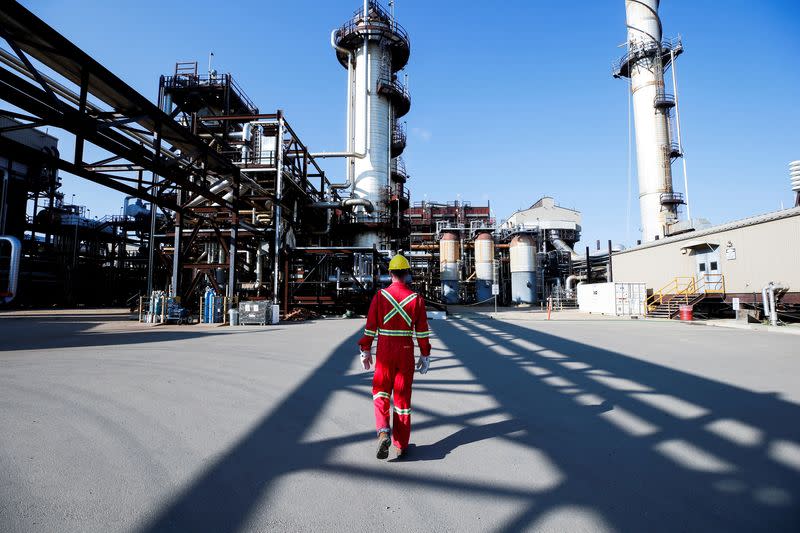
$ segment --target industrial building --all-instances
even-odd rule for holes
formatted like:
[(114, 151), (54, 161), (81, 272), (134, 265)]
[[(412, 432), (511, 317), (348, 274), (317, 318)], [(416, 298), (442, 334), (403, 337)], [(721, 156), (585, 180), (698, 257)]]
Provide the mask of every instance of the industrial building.
[[(139, 297), (149, 318), (200, 310), (211, 292), (213, 305), (231, 309), (243, 302), (262, 301), (286, 311), (293, 305), (359, 309), (387, 277), (385, 267), (390, 255), (409, 246), (409, 228), (404, 213), (410, 202), (405, 167), (400, 157), (407, 143), (402, 119), (412, 103), (400, 76), (410, 57), (410, 36), (378, 1), (368, 1), (330, 35), (334, 55), (347, 73), (346, 146), (341, 152), (311, 152), (281, 112), (262, 113), (231, 74), (199, 71), (197, 62), (178, 62), (173, 72), (160, 77), (158, 102), (154, 105), (17, 2), (2, 10), (3, 36), (15, 53), (2, 52), (2, 98), (21, 110), (3, 121), (0, 154), (14, 154), (15, 160), (4, 175), (3, 219), (10, 222), (2, 233), (21, 239), (27, 234), (20, 288), (13, 293), (17, 303), (119, 303)], [(83, 207), (66, 203), (56, 174), (59, 169), (127, 194), (122, 214), (92, 219)], [(54, 140), (33, 128), (47, 123), (75, 136), (76, 151), (66, 157), (58, 153)], [(66, 291), (62, 298), (42, 299), (34, 290), (45, 290), (47, 280), (36, 279), (29, 290), (23, 281), (40, 277), (44, 263), (53, 265), (49, 282)], [(317, 161), (329, 158), (344, 160), (344, 182), (330, 180)], [(88, 144), (108, 155), (97, 161), (85, 161)], [(75, 280), (78, 275), (92, 280), (92, 292)], [(30, 199), (34, 203), (30, 220), (25, 219)], [(40, 137), (51, 139), (49, 147), (40, 146)], [(48, 72), (39, 71), (32, 59), (48, 68)], [(211, 313), (213, 320), (224, 319), (224, 313)]]
[[(663, 39), (658, 0), (627, 0), (626, 4), (627, 52), (612, 68), (613, 77), (630, 79), (630, 94), (634, 120), (642, 237), (636, 247), (611, 254), (609, 281), (644, 282), (647, 293), (645, 312), (650, 317), (676, 318), (681, 308), (695, 308), (708, 316), (732, 314), (746, 306), (777, 325), (779, 315), (786, 320), (797, 319), (800, 299), (800, 210), (796, 208), (752, 217), (716, 226), (692, 218), (689, 203), (684, 152), (682, 143), (676, 65), (676, 59), (684, 50), (681, 39)], [(672, 163), (678, 159), (683, 162), (684, 194), (673, 189)], [(800, 206), (800, 162), (791, 162), (790, 167), (791, 182)], [(664, 74), (671, 68), (672, 92), (667, 91)], [(680, 219), (679, 207), (686, 205), (686, 216)]]
[(652, 291), (649, 300), (651, 314), (673, 317), (678, 313), (678, 305), (692, 305), (708, 313), (728, 311), (731, 315), (734, 299), (745, 309), (770, 309), (769, 297), (764, 291), (772, 291), (777, 303), (776, 313), (783, 319), (798, 319), (800, 312), (800, 206), (790, 209), (744, 219), (647, 243), (613, 254), (613, 268), (616, 279), (643, 282)]
[[(403, 72), (411, 57), (411, 38), (395, 18), (393, 7), (368, 0), (330, 33), (331, 54), (341, 66), (346, 92), (343, 148), (318, 152), (307, 146), (282, 110), (263, 112), (230, 73), (202, 72), (197, 62), (179, 62), (158, 80), (158, 102), (150, 102), (23, 7), (13, 2), (1, 13), (12, 53), (0, 50), (1, 97), (19, 110), (0, 117), (0, 154), (5, 156), (0, 235), (9, 236), (0, 248), (3, 269), (15, 262), (20, 274), (8, 267), (6, 299), (20, 305), (139, 304), (146, 321), (197, 316), (203, 321), (225, 321), (229, 310), (258, 309), (257, 323), (300, 306), (328, 313), (363, 309), (375, 290), (388, 282), (387, 262), (396, 253), (405, 253), (412, 263), (414, 286), (432, 306), (488, 304), (538, 306), (550, 301), (558, 308), (577, 306), (577, 285), (604, 282), (645, 282), (649, 291), (647, 311), (653, 316), (675, 317), (680, 302), (723, 313), (733, 300), (758, 306), (756, 284), (774, 282), (779, 306), (791, 306), (797, 285), (788, 273), (748, 274), (740, 280), (735, 266), (719, 250), (767, 226), (791, 233), (795, 218), (790, 211), (732, 223), (743, 235), (728, 236), (731, 224), (712, 228), (691, 215), (681, 134), (676, 59), (685, 52), (680, 39), (665, 39), (656, 0), (626, 1), (627, 51), (613, 66), (612, 76), (629, 81), (634, 124), (643, 244), (628, 251), (617, 245), (575, 248), (581, 239), (581, 214), (547, 196), (499, 221), (489, 206), (460, 201), (412, 202), (404, 154), (407, 142), (403, 120), (412, 107)], [(126, 194), (120, 213), (93, 217), (63, 190), (57, 172), (67, 172)], [(75, 137), (75, 154), (59, 154), (56, 139), (34, 128), (49, 124)], [(724, 290), (715, 293), (697, 288), (709, 275), (725, 276)], [(758, 239), (738, 251), (761, 258), (775, 254), (755, 253), (768, 240)], [(682, 162), (683, 193), (673, 187), (673, 165)], [(791, 167), (794, 190), (800, 191), (800, 162)], [(86, 162), (87, 144), (108, 156)], [(322, 161), (342, 162), (337, 179)], [(47, 67), (47, 72), (37, 70), (30, 58)], [(692, 275), (690, 284), (673, 282)], [(708, 236), (707, 243), (686, 245)]]

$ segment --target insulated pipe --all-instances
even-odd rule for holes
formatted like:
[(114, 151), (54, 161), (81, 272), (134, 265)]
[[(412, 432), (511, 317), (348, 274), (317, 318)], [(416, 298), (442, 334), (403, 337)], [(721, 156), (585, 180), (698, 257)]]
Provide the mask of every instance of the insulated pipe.
[[(363, 152), (354, 152), (353, 132), (354, 128), (352, 114), (353, 116), (353, 82), (354, 72), (353, 65), (355, 61), (354, 54), (349, 50), (337, 45), (335, 41), (335, 35), (338, 30), (333, 30), (331, 34), (331, 46), (338, 51), (347, 54), (348, 58), (347, 125), (347, 140), (345, 152), (322, 152), (309, 154), (314, 158), (348, 158), (346, 175), (348, 180), (343, 183), (333, 183), (329, 185), (329, 188), (334, 190), (351, 188), (354, 183), (354, 175), (351, 159), (356, 158), (362, 159), (366, 158), (369, 148), (369, 122), (365, 120), (365, 143)], [(365, 115), (369, 117), (369, 99), (365, 98)]]
[(768, 290), (771, 283), (762, 288), (762, 299), (764, 311), (764, 317), (770, 317), (771, 315), (770, 306), (770, 302), (768, 296)]
[(568, 294), (574, 294), (575, 288), (572, 286), (574, 282), (583, 281), (586, 279), (586, 275), (574, 275), (574, 274), (567, 277), (565, 281), (565, 289)]
[(549, 240), (554, 247), (558, 250), (570, 254), (571, 261), (576, 261), (581, 259), (583, 257), (578, 254), (565, 242), (560, 238), (557, 231), (551, 230), (549, 234)]
[(284, 148), (283, 144), (284, 128), (284, 119), (280, 115), (278, 126), (278, 130), (276, 138), (277, 162), (276, 195), (274, 206), (274, 250), (273, 254), (274, 258), (273, 271), (273, 303), (278, 305), (279, 299), (280, 252), (282, 248), (281, 235), (282, 213), (283, 187), (283, 166)]
[(773, 326), (777, 326), (778, 322), (776, 306), (776, 301), (775, 290), (784, 290), (789, 288), (779, 283), (770, 282), (767, 289), (769, 294), (770, 314), (770, 324)]
[[(221, 179), (209, 188), (209, 192), (216, 194), (231, 187), (231, 183), (229, 179)], [(184, 206), (189, 208), (196, 207), (205, 201), (208, 201), (208, 199), (202, 196), (198, 196), (189, 202)], [(231, 197), (232, 199), (232, 192)]]
[(369, 200), (362, 198), (351, 198), (340, 201), (326, 201), (313, 203), (310, 207), (324, 209), (349, 208), (359, 206), (364, 207), (367, 212), (372, 213), (375, 209), (374, 204)]
[(15, 297), (17, 293), (21, 254), (21, 246), (20, 242), (16, 237), (0, 235), (0, 240), (8, 241), (11, 247), (9, 270), (9, 277), (7, 295), (3, 296), (3, 303), (10, 303)]

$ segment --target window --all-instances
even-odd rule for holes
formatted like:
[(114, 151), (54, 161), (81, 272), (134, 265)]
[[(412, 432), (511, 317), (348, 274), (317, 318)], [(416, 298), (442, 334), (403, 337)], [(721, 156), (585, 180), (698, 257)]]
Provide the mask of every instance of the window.
[(699, 271), (701, 272), (705, 272), (706, 270), (706, 264), (704, 263), (700, 263), (699, 266)]
[(712, 271), (716, 271), (718, 268), (718, 264), (716, 261), (712, 261), (710, 264), (710, 270)]

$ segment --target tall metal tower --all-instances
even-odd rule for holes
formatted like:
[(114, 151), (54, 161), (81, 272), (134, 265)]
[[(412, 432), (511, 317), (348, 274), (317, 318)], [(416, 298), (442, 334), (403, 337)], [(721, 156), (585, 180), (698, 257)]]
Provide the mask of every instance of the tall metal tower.
[(614, 78), (630, 78), (635, 130), (642, 238), (645, 243), (665, 236), (669, 226), (677, 221), (679, 205), (685, 203), (683, 195), (673, 191), (671, 163), (683, 154), (679, 136), (673, 132), (672, 109), (676, 107), (676, 96), (665, 91), (664, 72), (683, 51), (681, 40), (662, 40), (662, 25), (658, 14), (659, 0), (625, 0), (628, 34), (627, 53), (614, 66), (613, 74)]
[(397, 74), (407, 65), (410, 54), (410, 42), (407, 33), (376, 0), (365, 0), (363, 6), (339, 29), (335, 31), (332, 38), (338, 60), (348, 71), (348, 181), (352, 186), (352, 196), (369, 202), (372, 206), (358, 206), (355, 211), (356, 221), (362, 226), (354, 238), (353, 245), (389, 249), (390, 235), (399, 223), (401, 211), (409, 206), (402, 184), (406, 175), (396, 160), (404, 150), (406, 143), (405, 131), (398, 120), (410, 111), (410, 96)]

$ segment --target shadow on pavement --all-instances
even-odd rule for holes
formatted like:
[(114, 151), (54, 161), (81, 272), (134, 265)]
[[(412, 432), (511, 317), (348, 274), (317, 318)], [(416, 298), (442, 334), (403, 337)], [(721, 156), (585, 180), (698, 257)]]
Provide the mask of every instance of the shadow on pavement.
[[(30, 316), (0, 319), (0, 337), (3, 341), (0, 345), (0, 351), (37, 350), (64, 348), (130, 345), (158, 342), (187, 340), (212, 335), (228, 335), (236, 333), (224, 327), (186, 326), (152, 326), (133, 322), (128, 317), (87, 314), (61, 314), (53, 316), (49, 315)], [(253, 329), (264, 334), (277, 332), (286, 327), (285, 325)]]
[[(597, 515), (613, 530), (628, 531), (800, 531), (798, 465), (775, 454), (776, 447), (800, 450), (800, 407), (770, 395), (759, 394), (593, 346), (507, 323), (464, 320), (433, 323), (437, 338), (472, 375), (498, 408), (455, 416), (429, 407), (413, 408), (432, 417), (415, 428), (454, 424), (462, 428), (439, 442), (415, 446), (405, 461), (445, 460), (463, 445), (500, 438), (543, 454), (561, 473), (564, 480), (553, 488), (536, 491), (479, 482), (435, 478), (397, 470), (392, 482), (412, 488), (431, 488), (513, 502), (521, 511), (499, 527), (510, 532), (534, 527), (545, 514), (565, 508), (583, 508)], [(353, 336), (331, 352), (325, 361), (248, 434), (216, 462), (142, 530), (148, 533), (175, 531), (230, 533), (240, 531), (258, 504), (281, 476), (298, 471), (324, 471), (366, 480), (378, 480), (379, 474), (365, 466), (330, 462), (334, 447), (371, 438), (371, 431), (334, 441), (306, 443), (301, 438), (315, 423), (323, 405), (334, 392), (366, 384), (364, 375), (348, 375), (357, 336)], [(430, 390), (438, 385), (466, 385), (463, 380), (448, 381), (431, 371), (431, 381), (418, 383)], [(504, 415), (504, 421), (480, 425), (469, 421), (487, 414)]]

